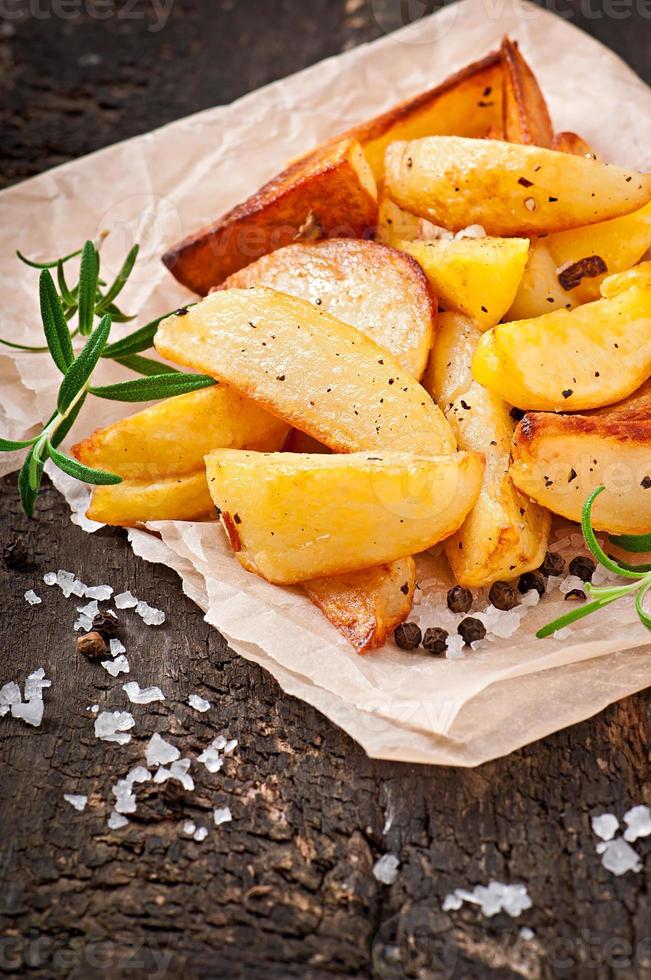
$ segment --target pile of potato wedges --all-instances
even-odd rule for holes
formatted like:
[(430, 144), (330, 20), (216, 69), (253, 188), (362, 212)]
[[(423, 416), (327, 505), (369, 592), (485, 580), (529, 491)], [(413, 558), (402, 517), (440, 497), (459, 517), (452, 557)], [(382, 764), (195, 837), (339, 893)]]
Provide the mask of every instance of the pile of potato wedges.
[(162, 402), (98, 431), (73, 449), (80, 462), (120, 474), (122, 484), (94, 488), (88, 517), (110, 524), (219, 518), (240, 564), (272, 583), (299, 585), (359, 653), (380, 646), (411, 610), (416, 582), (413, 556), (441, 543), (457, 583), (480, 588), (539, 567), (546, 552), (553, 514), (578, 521), (589, 490), (605, 484), (593, 511), (595, 527), (615, 534), (651, 532), (651, 262), (643, 261), (651, 246), (651, 176), (604, 163), (577, 133), (555, 133), (541, 89), (515, 42), (506, 37), (500, 48), (433, 89), (355, 127), (298, 159), (248, 199), (169, 250), (162, 260), (178, 281), (204, 298), (161, 322), (154, 345), (162, 358), (215, 378), (216, 385)]

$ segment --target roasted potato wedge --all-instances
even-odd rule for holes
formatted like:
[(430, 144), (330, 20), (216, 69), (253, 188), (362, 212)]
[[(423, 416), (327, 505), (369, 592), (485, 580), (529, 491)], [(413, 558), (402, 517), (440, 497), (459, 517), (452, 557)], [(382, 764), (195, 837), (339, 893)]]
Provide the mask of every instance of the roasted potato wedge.
[(611, 298), (600, 300), (569, 311), (558, 310), (537, 318), (500, 324), (482, 336), (472, 362), (473, 377), (479, 382), (499, 394), (511, 404), (525, 410), (546, 411), (577, 411), (612, 404), (626, 397), (642, 385), (651, 374), (651, 283), (631, 279), (629, 287)]
[(396, 627), (405, 620), (412, 608), (416, 576), (414, 558), (407, 557), (388, 564), (358, 571), (304, 582), (303, 587), (307, 595), (326, 617), (360, 654), (381, 647)]
[(160, 479), (194, 473), (203, 468), (203, 459), (207, 452), (217, 447), (272, 451), (282, 449), (290, 427), (226, 384), (218, 382), (215, 386), (169, 398), (95, 432), (72, 448), (72, 454), (84, 465), (109, 471), (128, 479), (154, 482)]
[(596, 500), (592, 512), (592, 522), (595, 529), (624, 534), (643, 534), (651, 531), (651, 419), (625, 419), (603, 415), (561, 415), (532, 413), (526, 415), (517, 427), (513, 444), (510, 474), (517, 487), (525, 494), (556, 513), (579, 523), (585, 498), (596, 486), (603, 485), (607, 488)]
[(170, 249), (163, 257), (164, 263), (180, 283), (197, 293), (204, 294), (231, 275), (261, 256), (293, 242), (306, 234), (328, 237), (363, 237), (375, 228), (377, 217), (377, 192), (374, 178), (358, 141), (344, 140), (322, 148), (303, 160), (296, 162), (266, 184), (255, 194), (216, 221)]
[(289, 584), (367, 568), (404, 558), (428, 548), (458, 529), (478, 496), (484, 468), (483, 455), (472, 453), (455, 453), (444, 456), (420, 456), (409, 453), (383, 452), (375, 456), (364, 453), (341, 455), (258, 454), (235, 450), (215, 450), (206, 457), (209, 488), (236, 556), (244, 567), (273, 583)]
[(651, 378), (647, 382), (625, 399), (612, 405), (586, 412), (590, 416), (600, 416), (607, 415), (609, 419), (625, 420), (646, 419), (651, 419)]
[(549, 251), (547, 243), (552, 236), (548, 236), (543, 239), (535, 239), (531, 241), (527, 264), (512, 304), (505, 316), (505, 320), (517, 320), (538, 317), (556, 309), (572, 309), (579, 304), (577, 300), (563, 289), (558, 280), (557, 265)]
[(130, 480), (124, 480), (121, 484), (97, 486), (93, 488), (90, 504), (86, 516), (91, 519), (108, 525), (129, 526), (149, 521), (164, 520), (197, 520), (214, 514), (214, 509), (206, 480), (205, 470), (199, 472), (177, 477), (170, 477), (151, 482)]
[(529, 240), (520, 238), (485, 238), (442, 239), (425, 242), (401, 242), (401, 248), (416, 259), (424, 271), (435, 293), (447, 310), (459, 311), (472, 319), (482, 331), (499, 322), (512, 303), (525, 270), (529, 248)]
[(549, 512), (524, 496), (514, 487), (508, 474), (511, 442), (515, 426), (508, 405), (498, 396), (473, 380), (470, 369), (472, 354), (481, 336), (479, 329), (465, 317), (454, 313), (443, 313), (440, 319), (440, 330), (424, 383), (433, 385), (430, 391), (438, 396), (439, 404), (452, 426), (461, 450), (486, 451), (486, 465), (482, 487), (477, 501), (460, 529), (445, 541), (445, 552), (457, 583), (471, 588), (487, 586), (500, 579), (511, 579), (522, 573), (539, 567), (545, 556), (551, 523)]
[(384, 187), (389, 196), (402, 208), (456, 231), (476, 223), (481, 224), (488, 234), (499, 236), (532, 236), (582, 226), (626, 214), (644, 206), (651, 198), (651, 175), (635, 173), (589, 159), (534, 146), (517, 145), (495, 140), (479, 140), (445, 136), (433, 136), (409, 142), (395, 142), (387, 148)]
[(378, 222), (376, 232), (376, 239), (383, 244), (396, 248), (400, 248), (403, 241), (410, 241), (419, 238), (419, 228), (422, 219), (402, 209), (383, 193), (380, 197), (378, 216)]
[(420, 266), (408, 255), (372, 241), (333, 239), (311, 244), (293, 244), (267, 255), (227, 279), (221, 288), (245, 288), (261, 285), (307, 300), (346, 323), (351, 324), (394, 355), (400, 365), (416, 378), (421, 376), (426, 364), (436, 319), (436, 304)]
[(170, 360), (187, 365), (233, 385), (264, 408), (338, 452), (389, 448), (406, 451), (436, 453), (454, 451), (455, 443), (449, 424), (421, 386), (401, 367), (393, 356), (353, 327), (338, 320), (304, 300), (262, 286), (244, 290), (234, 289), (215, 291), (181, 317), (173, 315), (161, 323), (155, 341), (157, 350)]
[(558, 151), (594, 159), (598, 159), (598, 156), (592, 147), (579, 135), (570, 131), (563, 131), (554, 135), (551, 148)]
[(533, 73), (520, 51), (517, 43), (506, 37), (501, 44), (501, 57), (503, 76), (503, 125), (504, 139), (509, 142), (523, 144), (531, 144), (542, 147), (551, 147), (553, 139), (553, 128), (546, 101)]
[(413, 139), (432, 134), (452, 134), (482, 138), (497, 129), (501, 132), (502, 116), (502, 72), (500, 52), (496, 51), (459, 71), (434, 88), (402, 102), (380, 115), (355, 126), (334, 138), (332, 142), (344, 139), (358, 140), (377, 180), (382, 177), (385, 150), (388, 144), (397, 139)]

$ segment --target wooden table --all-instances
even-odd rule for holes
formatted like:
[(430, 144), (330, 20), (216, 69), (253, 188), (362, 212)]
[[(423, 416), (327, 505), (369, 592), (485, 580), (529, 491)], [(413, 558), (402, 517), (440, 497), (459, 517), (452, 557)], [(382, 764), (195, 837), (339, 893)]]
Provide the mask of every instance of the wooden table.
[[(591, 814), (649, 801), (649, 696), (644, 693), (613, 706), (594, 719), (473, 771), (374, 762), (314, 709), (284, 694), (264, 672), (233, 654), (182, 592), (173, 572), (135, 559), (121, 530), (105, 530), (89, 538), (68, 521), (66, 504), (47, 486), (34, 523), (20, 512), (12, 478), (1, 481), (3, 545), (21, 534), (35, 563), (27, 572), (0, 571), (3, 648), (2, 684), (42, 665), (51, 679), (43, 724), (37, 730), (9, 717), (0, 721), (2, 740), (0, 855), (0, 970), (22, 976), (279, 978), (308, 977), (441, 978), (647, 977), (651, 975), (650, 857), (641, 873), (615, 878), (601, 867), (588, 822)], [(0, 154), (7, 183), (198, 109), (223, 101), (378, 34), (401, 17), (391, 0), (247, 0), (178, 0), (163, 30), (148, 31), (149, 4), (137, 3), (127, 15), (95, 19), (89, 1), (68, 9), (86, 11), (76, 19), (37, 17), (33, 1), (10, 9), (32, 11), (30, 17), (0, 20), (0, 71), (9, 84)], [(67, 567), (87, 582), (109, 582), (167, 610), (167, 624), (155, 630), (126, 615), (124, 637), (134, 678), (163, 688), (166, 703), (131, 707), (139, 722), (132, 742), (123, 748), (95, 739), (89, 705), (123, 709), (119, 686), (103, 669), (77, 657), (72, 630), (75, 604), (40, 582), (44, 570)], [(106, 824), (111, 785), (142, 758), (144, 741), (153, 730), (166, 731), (183, 752), (194, 755), (219, 731), (240, 741), (219, 774), (194, 766), (197, 790), (180, 796), (150, 783), (139, 790), (139, 808), (128, 828), (110, 832)], [(607, 42), (651, 81), (648, 10), (617, 7), (616, 18), (600, 15), (596, 2), (573, 19)], [(455, 887), (491, 880), (526, 882), (534, 907), (515, 920), (503, 914), (485, 920), (473, 906), (444, 914), (441, 899)], [(187, 841), (179, 831), (184, 818), (208, 826), (214, 806), (227, 804), (234, 821), (210, 832), (204, 844)], [(382, 886), (372, 874), (373, 862), (389, 850), (402, 862), (395, 884)], [(63, 792), (89, 793), (88, 809), (78, 814), (63, 799)], [(213, 702), (203, 716), (186, 705), (191, 690)], [(35, 584), (43, 605), (29, 607), (22, 596)], [(532, 939), (518, 935), (523, 924), (535, 931)], [(642, 855), (650, 851), (649, 840), (637, 843)]]

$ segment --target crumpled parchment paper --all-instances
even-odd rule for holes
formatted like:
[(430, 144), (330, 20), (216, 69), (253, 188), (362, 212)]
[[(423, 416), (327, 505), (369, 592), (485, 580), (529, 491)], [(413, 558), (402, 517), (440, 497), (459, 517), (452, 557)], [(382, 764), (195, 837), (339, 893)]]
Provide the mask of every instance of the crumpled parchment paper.
[[(43, 260), (63, 254), (104, 229), (111, 231), (102, 251), (104, 270), (114, 274), (131, 243), (141, 242), (141, 257), (124, 295), (123, 307), (140, 313), (139, 323), (186, 301), (189, 295), (164, 270), (159, 258), (166, 247), (245, 197), (302, 150), (431, 85), (495, 47), (505, 32), (517, 39), (541, 80), (557, 128), (579, 131), (605, 159), (642, 170), (651, 170), (651, 92), (616, 56), (560, 18), (527, 3), (494, 5), (485, 0), (464, 0), (376, 42), (328, 60), (223, 107), (214, 108), (55, 169), (0, 194), (0, 282), (3, 298), (0, 335), (25, 343), (41, 343), (35, 272), (16, 262), (14, 249)], [(539, 641), (533, 635), (539, 626), (568, 608), (558, 590), (540, 606), (527, 608), (520, 629), (510, 638), (496, 639), (456, 661), (404, 653), (393, 646), (359, 658), (298, 589), (274, 587), (241, 569), (217, 524), (164, 522), (128, 533), (134, 552), (149, 561), (164, 563), (178, 571), (185, 590), (237, 652), (271, 672), (285, 691), (313, 705), (345, 730), (374, 758), (474, 766), (592, 715), (610, 703), (651, 684), (651, 645), (629, 602), (589, 618), (561, 638)], [(0, 359), (0, 432), (10, 438), (20, 438), (49, 416), (59, 381), (49, 356), (2, 352)], [(444, 621), (445, 573), (434, 557), (418, 558), (420, 593), (413, 615), (431, 626)], [(75, 430), (75, 439), (135, 408), (95, 399), (88, 402)], [(70, 502), (74, 521), (83, 525), (87, 489), (56, 471), (52, 477)], [(567, 526), (557, 529), (561, 549), (576, 554), (578, 538)], [(108, 361), (100, 366), (102, 384), (125, 374)], [(0, 457), (3, 473), (17, 467), (18, 455)], [(114, 327), (116, 338), (131, 327)]]

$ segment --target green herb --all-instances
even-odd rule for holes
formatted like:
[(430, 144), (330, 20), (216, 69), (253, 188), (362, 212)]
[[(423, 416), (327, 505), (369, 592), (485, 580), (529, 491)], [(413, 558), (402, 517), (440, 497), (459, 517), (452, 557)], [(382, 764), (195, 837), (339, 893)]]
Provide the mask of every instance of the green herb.
[[(99, 247), (88, 240), (82, 249), (51, 262), (36, 263), (17, 253), (19, 258), (29, 266), (40, 270), (39, 287), (40, 311), (46, 346), (31, 347), (6, 340), (0, 342), (10, 347), (35, 353), (48, 352), (62, 376), (55, 410), (39, 434), (28, 440), (14, 441), (0, 438), (0, 453), (28, 449), (18, 477), (18, 487), (25, 512), (32, 517), (45, 465), (48, 458), (63, 472), (88, 484), (118, 484), (123, 479), (116, 474), (88, 467), (57, 449), (73, 426), (88, 395), (124, 402), (162, 399), (206, 387), (216, 382), (207, 376), (181, 373), (175, 368), (160, 363), (139, 353), (152, 347), (157, 327), (164, 317), (160, 317), (113, 344), (108, 344), (112, 323), (133, 319), (123, 313), (114, 303), (133, 269), (138, 253), (138, 245), (131, 249), (113, 282), (103, 294), (102, 289), (106, 284), (100, 277)], [(143, 377), (100, 387), (91, 384), (93, 373), (101, 358), (108, 358)], [(66, 280), (63, 265), (80, 254), (79, 282), (72, 289)], [(79, 335), (88, 337), (83, 348), (75, 355), (73, 339)], [(78, 314), (78, 325), (71, 329), (70, 321)], [(50, 270), (55, 268), (57, 272), (56, 286)]]
[[(608, 570), (624, 578), (631, 580), (629, 584), (613, 586), (594, 586), (589, 583), (585, 583), (585, 590), (591, 601), (541, 628), (536, 634), (538, 638), (545, 638), (559, 630), (624, 597), (634, 595), (637, 614), (644, 626), (651, 630), (651, 618), (643, 608), (644, 599), (651, 586), (651, 564), (642, 564), (636, 565), (616, 560), (606, 554), (597, 540), (592, 523), (592, 510), (595, 500), (606, 488), (602, 485), (591, 492), (584, 503), (582, 514), (582, 532), (588, 548), (597, 561)], [(651, 535), (642, 535), (638, 536), (622, 536), (610, 539), (626, 551), (636, 552), (647, 550), (643, 545), (647, 544), (651, 549)]]

